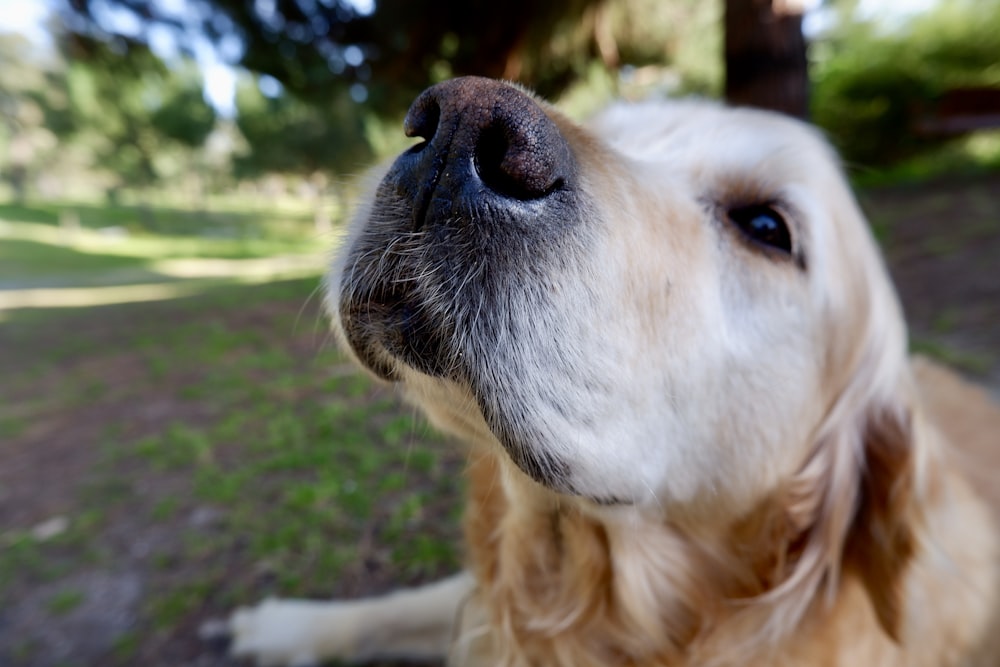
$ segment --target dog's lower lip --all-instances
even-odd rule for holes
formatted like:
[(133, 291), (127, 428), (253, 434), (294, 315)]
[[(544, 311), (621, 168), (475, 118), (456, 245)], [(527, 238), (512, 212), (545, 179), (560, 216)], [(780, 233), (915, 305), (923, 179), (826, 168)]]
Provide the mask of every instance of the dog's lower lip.
[(387, 365), (382, 357), (386, 355), (425, 374), (438, 377), (444, 376), (448, 370), (447, 336), (442, 330), (442, 324), (434, 319), (414, 291), (404, 283), (379, 286), (366, 292), (352, 295), (342, 306), (342, 313), (349, 340), (354, 348), (370, 352), (374, 347), (383, 351), (378, 355), (358, 353), (360, 358), (375, 372), (389, 379), (395, 379), (395, 373), (382, 373)]

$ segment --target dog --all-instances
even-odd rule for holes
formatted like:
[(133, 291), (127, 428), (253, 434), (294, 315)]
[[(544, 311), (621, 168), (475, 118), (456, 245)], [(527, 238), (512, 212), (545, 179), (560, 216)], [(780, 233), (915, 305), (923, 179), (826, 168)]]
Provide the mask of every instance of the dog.
[(984, 392), (928, 360), (909, 358), (902, 312), (873, 238), (826, 141), (808, 125), (768, 112), (683, 101), (617, 104), (582, 127), (517, 85), (469, 76), (441, 83), (420, 94), (406, 115), (405, 132), (421, 140), (377, 174), (326, 281), (326, 304), (343, 345), (368, 372), (399, 387), (438, 427), (468, 443), (467, 571), (438, 583), (357, 601), (267, 600), (228, 619), (233, 653), (267, 664), (302, 665), (324, 660), (443, 660), (458, 666), (924, 666), (1000, 664), (997, 511), (1000, 506), (1000, 410)]

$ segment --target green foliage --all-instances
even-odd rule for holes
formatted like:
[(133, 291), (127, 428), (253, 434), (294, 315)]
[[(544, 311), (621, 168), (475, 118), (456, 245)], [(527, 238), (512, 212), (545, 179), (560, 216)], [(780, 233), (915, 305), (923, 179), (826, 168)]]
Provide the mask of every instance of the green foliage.
[[(239, 38), (239, 64), (252, 72), (272, 75), (300, 99), (321, 105), (336, 99), (353, 86), (364, 86), (372, 103), (389, 114), (399, 115), (420, 90), (444, 76), (463, 74), (516, 77), (552, 96), (571, 82), (581, 63), (581, 55), (591, 51), (593, 10), (601, 0), (556, 0), (549, 2), (510, 0), (501, 3), (482, 0), (378, 0), (370, 13), (359, 10), (358, 4), (347, 0), (302, 1), (279, 0), (269, 3), (249, 3), (244, 0), (207, 0), (199, 4), (197, 31), (220, 41)], [(179, 26), (169, 7), (156, 0), (79, 0), (65, 8), (74, 18), (65, 22), (79, 41), (88, 42), (93, 34), (114, 34), (116, 26), (100, 20), (107, 12), (91, 10), (111, 7), (130, 14), (143, 23), (158, 25), (176, 33)], [(563, 37), (571, 35), (573, 46), (567, 48)]]
[(848, 161), (875, 166), (884, 166), (913, 156), (946, 140), (915, 134), (915, 127), (922, 115), (929, 113), (940, 96), (950, 88), (969, 86), (999, 86), (1000, 80), (1000, 1), (945, 0), (932, 12), (914, 18), (896, 30), (888, 32), (877, 30), (875, 26), (863, 24), (841, 29), (826, 42), (814, 47), (812, 114), (814, 121), (828, 132)]
[(885, 165), (910, 156), (928, 145), (928, 140), (917, 137), (912, 131), (916, 106), (933, 98), (939, 92), (921, 71), (920, 60), (905, 44), (883, 45), (872, 43), (843, 54), (832, 62), (817, 68), (811, 104), (813, 121), (827, 131), (847, 161), (870, 165)]
[(254, 177), (267, 173), (288, 173), (309, 176), (318, 171), (343, 172), (358, 172), (372, 157), (365, 131), (364, 109), (350, 99), (346, 91), (323, 105), (309, 105), (286, 91), (274, 97), (264, 96), (253, 80), (244, 78), (237, 92), (237, 126), (251, 149), (236, 159), (234, 166), (237, 177)]
[[(472, 0), (379, 0), (369, 14), (348, 0), (303, 3), (295, 0), (248, 4), (242, 0), (210, 0), (200, 3), (200, 17), (182, 27), (167, 7), (154, 0), (83, 0), (63, 8), (63, 42), (75, 60), (89, 68), (104, 71), (109, 57), (130, 60), (142, 71), (153, 27), (173, 35), (180, 48), (207, 35), (228, 46), (229, 57), (250, 73), (238, 85), (236, 124), (247, 146), (232, 163), (236, 178), (257, 178), (270, 173), (311, 178), (314, 191), (322, 192), (326, 181), (319, 174), (357, 174), (373, 156), (388, 156), (401, 146), (400, 120), (413, 98), (425, 87), (451, 76), (470, 74), (517, 79), (552, 100), (569, 90), (578, 101), (588, 96), (577, 83), (599, 80), (606, 89), (599, 97), (651, 87), (649, 81), (672, 82), (659, 88), (714, 93), (721, 88), (721, 0), (564, 0), (542, 3), (525, 0), (501, 3)], [(116, 170), (132, 177), (125, 185), (142, 184), (162, 175), (149, 157), (153, 143), (132, 133), (113, 158)], [(152, 115), (152, 125), (169, 137), (186, 141), (194, 119), (190, 97), (178, 96)], [(144, 29), (116, 35), (117, 26), (106, 20), (108, 9), (132, 16)], [(281, 83), (281, 94), (263, 96), (251, 78), (266, 74)], [(627, 91), (618, 90), (618, 67), (644, 70)], [(665, 76), (664, 66), (684, 69), (682, 75)], [(323, 229), (322, 213), (317, 214), (317, 229)], [(578, 108), (593, 108), (593, 103), (578, 102)]]
[[(164, 159), (168, 157), (172, 148), (196, 149), (202, 145), (215, 125), (215, 111), (202, 97), (200, 77), (192, 66), (168, 68), (146, 48), (133, 47), (127, 60), (117, 57), (110, 45), (97, 43), (91, 47), (86, 58), (73, 58), (68, 66), (66, 75), (69, 104), (73, 117), (71, 136), (91, 143), (97, 164), (113, 172), (123, 185), (145, 187), (162, 177)], [(66, 47), (70, 55), (74, 55), (70, 44)]]
[(164, 83), (174, 86), (174, 91), (150, 114), (150, 123), (164, 138), (169, 139), (189, 148), (198, 148), (203, 144), (214, 127), (216, 118), (213, 108), (204, 101), (199, 80), (179, 82), (175, 77)]
[[(596, 59), (612, 70), (620, 65), (645, 66), (681, 63), (692, 72), (693, 89), (719, 90), (722, 0), (557, 0), (545, 3), (528, 0), (379, 0), (368, 14), (350, 0), (247, 2), (243, 0), (204, 0), (198, 27), (180, 30), (166, 6), (156, 0), (80, 0), (67, 9), (74, 19), (64, 21), (75, 40), (89, 45), (93, 34), (115, 34), (115, 26), (101, 20), (105, 13), (90, 11), (99, 5), (130, 14), (139, 22), (172, 31), (181, 45), (190, 39), (190, 30), (209, 35), (219, 42), (237, 43), (238, 64), (251, 72), (275, 77), (297, 100), (324, 110), (339, 104), (349, 91), (367, 96), (365, 105), (385, 118), (399, 118), (420, 90), (445, 78), (467, 74), (516, 79), (552, 100), (585, 75)], [(125, 35), (117, 35), (125, 47), (132, 47)]]
[(59, 74), (52, 63), (34, 56), (27, 40), (19, 35), (0, 33), (0, 174), (7, 181), (18, 198), (24, 199), (30, 181), (59, 157), (55, 133), (69, 126), (64, 97), (59, 95)]

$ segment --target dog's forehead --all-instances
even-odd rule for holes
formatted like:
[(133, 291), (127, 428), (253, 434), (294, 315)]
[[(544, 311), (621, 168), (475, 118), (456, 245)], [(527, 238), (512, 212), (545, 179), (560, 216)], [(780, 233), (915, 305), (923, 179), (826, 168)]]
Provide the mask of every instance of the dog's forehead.
[(766, 181), (793, 182), (804, 180), (818, 171), (826, 174), (834, 162), (832, 153), (818, 133), (801, 122), (773, 113), (749, 109), (727, 108), (711, 102), (685, 100), (613, 105), (588, 123), (591, 131), (622, 154), (633, 160), (695, 171), (701, 177), (754, 176)]

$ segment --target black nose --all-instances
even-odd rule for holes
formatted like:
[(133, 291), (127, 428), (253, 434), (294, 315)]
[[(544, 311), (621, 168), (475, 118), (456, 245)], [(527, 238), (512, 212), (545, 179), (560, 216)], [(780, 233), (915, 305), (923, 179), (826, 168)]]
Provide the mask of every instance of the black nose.
[(439, 214), (454, 215), (456, 207), (466, 207), (478, 197), (498, 196), (510, 202), (538, 200), (566, 187), (574, 172), (574, 160), (570, 147), (554, 122), (531, 96), (508, 84), (480, 77), (463, 77), (438, 84), (424, 91), (412, 104), (404, 123), (406, 136), (422, 137), (425, 141), (404, 154), (397, 163), (399, 182), (414, 202), (414, 225), (419, 228), (428, 218)]

